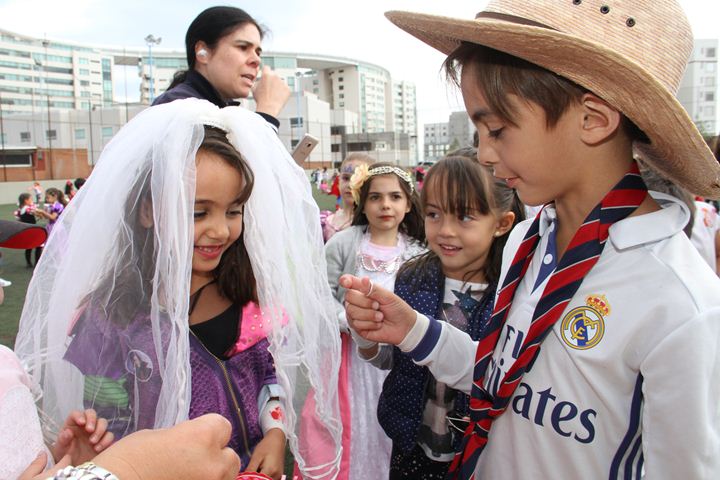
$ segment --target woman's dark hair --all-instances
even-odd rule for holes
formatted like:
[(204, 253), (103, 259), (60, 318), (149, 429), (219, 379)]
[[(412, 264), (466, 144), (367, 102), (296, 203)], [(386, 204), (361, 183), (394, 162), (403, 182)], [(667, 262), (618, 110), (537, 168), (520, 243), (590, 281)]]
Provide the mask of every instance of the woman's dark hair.
[(67, 206), (68, 201), (63, 192), (60, 190), (56, 188), (52, 187), (45, 190), (45, 194), (48, 195), (48, 194), (56, 197), (59, 202), (64, 206)]
[[(419, 196), (416, 189), (409, 184), (397, 175), (390, 173), (386, 175), (393, 175), (398, 178), (398, 182), (410, 205), (410, 211), (406, 213), (399, 227), (400, 231), (424, 244), (425, 238), (424, 225)], [(354, 215), (352, 225), (368, 225), (368, 220), (363, 211), (364, 209), (371, 183), (376, 176), (372, 176), (367, 179), (360, 188), (360, 200), (354, 211)], [(369, 171), (379, 167), (396, 167), (390, 163), (378, 162), (369, 166)]]
[[(516, 126), (515, 119), (517, 115), (516, 107), (508, 96), (512, 94), (523, 100), (533, 102), (542, 108), (545, 113), (547, 129), (554, 127), (569, 107), (580, 100), (581, 96), (590, 91), (574, 82), (537, 65), (517, 57), (491, 48), (468, 42), (462, 42), (446, 59), (443, 66), (448, 80), (456, 85), (460, 85), (460, 75), (463, 69), (470, 67), (475, 74), (475, 79), (484, 95), (492, 112), (509, 124)], [(622, 114), (621, 128), (630, 140), (649, 143), (647, 136), (629, 119)]]
[[(256, 287), (256, 282), (249, 255), (245, 246), (243, 233), (224, 253), (218, 266), (213, 272), (213, 277), (217, 281), (219, 290), (222, 296), (241, 306), (251, 301), (258, 302)], [(242, 189), (238, 198), (238, 202), (244, 204), (250, 196), (254, 183), (254, 174), (242, 156), (228, 141), (226, 132), (214, 127), (205, 126), (205, 137), (198, 150), (216, 154), (240, 173), (243, 183)]]
[(21, 193), (18, 198), (18, 206), (21, 207), (23, 206), (25, 201), (28, 199), (32, 198), (32, 196), (28, 193)]
[[(525, 219), (525, 208), (514, 191), (503, 182), (494, 178), (489, 170), (478, 162), (475, 148), (465, 148), (443, 158), (432, 166), (426, 175), (421, 196), (421, 205), (426, 209), (430, 195), (441, 210), (455, 216), (462, 217), (474, 211), (484, 215), (492, 214), (497, 215), (510, 211), (515, 215), (513, 226)], [(480, 269), (489, 285), (495, 285), (499, 280), (502, 257), (502, 253), (511, 229), (503, 235), (494, 238), (485, 263)], [(413, 272), (414, 277), (420, 278), (422, 273), (429, 271), (429, 267), (441, 268), (441, 262), (436, 253), (430, 250), (402, 266), (398, 275)], [(467, 272), (465, 282), (478, 272)]]
[(266, 31), (246, 12), (239, 8), (227, 6), (218, 6), (208, 8), (200, 13), (192, 22), (188, 28), (185, 39), (186, 55), (188, 70), (182, 70), (175, 73), (171, 84), (168, 89), (172, 88), (185, 81), (187, 75), (187, 71), (195, 69), (195, 47), (198, 41), (203, 41), (210, 49), (214, 49), (220, 39), (246, 24), (250, 23), (256, 26), (262, 39)]

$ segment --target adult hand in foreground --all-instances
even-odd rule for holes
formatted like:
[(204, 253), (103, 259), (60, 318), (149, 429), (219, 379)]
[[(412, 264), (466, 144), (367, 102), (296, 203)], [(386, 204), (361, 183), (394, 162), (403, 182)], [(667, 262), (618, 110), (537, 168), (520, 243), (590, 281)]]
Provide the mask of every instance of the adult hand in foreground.
[(154, 430), (143, 430), (124, 437), (94, 458), (93, 463), (113, 473), (122, 480), (139, 480), (143, 479), (164, 480), (175, 480), (179, 478), (186, 480), (235, 480), (240, 468), (240, 460), (236, 453), (227, 446), (231, 432), (230, 422), (218, 414), (208, 414), (188, 421), (183, 422), (171, 428)]

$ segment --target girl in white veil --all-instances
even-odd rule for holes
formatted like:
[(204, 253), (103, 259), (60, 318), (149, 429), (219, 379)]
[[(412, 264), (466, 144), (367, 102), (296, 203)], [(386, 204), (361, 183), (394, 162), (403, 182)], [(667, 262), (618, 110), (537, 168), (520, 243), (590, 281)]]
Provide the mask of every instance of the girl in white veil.
[[(150, 108), (129, 122), (106, 147), (92, 175), (57, 222), (28, 290), (15, 349), (44, 393), (39, 405), (51, 430), (73, 409), (93, 407), (109, 420), (113, 432), (122, 435), (138, 429), (166, 427), (212, 408), (227, 408), (233, 428), (231, 443), (247, 468), (263, 471), (263, 454), (251, 452), (264, 433), (282, 425), (305, 478), (333, 478), (337, 472), (341, 435), (336, 388), (340, 345), (327, 278), (317, 207), (303, 171), (297, 167), (271, 128), (258, 116), (237, 106), (220, 109), (202, 100), (188, 99)], [(203, 152), (225, 160), (240, 152), (234, 165), (239, 187), (225, 216), (242, 218), (239, 250), (228, 246), (205, 285), (195, 281), (198, 258), (211, 262), (220, 253), (202, 244), (198, 254), (196, 226), (200, 223), (195, 188), (225, 197), (230, 193), (207, 186), (209, 177), (196, 178), (196, 172), (218, 173), (199, 162)], [(218, 294), (239, 309), (229, 350), (213, 351), (212, 343), (187, 327), (193, 317), (190, 297), (196, 303), (206, 285), (205, 298)], [(330, 445), (334, 448), (323, 465), (309, 465), (297, 450), (296, 415), (310, 386), (315, 392), (316, 412), (325, 425)], [(232, 259), (230, 250), (246, 251)], [(214, 340), (228, 339), (214, 332)]]

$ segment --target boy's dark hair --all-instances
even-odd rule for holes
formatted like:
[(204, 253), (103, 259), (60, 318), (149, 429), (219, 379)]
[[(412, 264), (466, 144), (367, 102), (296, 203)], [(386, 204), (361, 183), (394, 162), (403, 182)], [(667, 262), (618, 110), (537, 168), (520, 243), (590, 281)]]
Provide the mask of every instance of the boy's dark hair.
[[(210, 49), (214, 49), (220, 39), (247, 24), (252, 24), (256, 26), (262, 39), (266, 31), (255, 19), (242, 9), (228, 6), (216, 6), (205, 9), (194, 19), (188, 28), (185, 39), (186, 57), (189, 70), (195, 70), (195, 47), (198, 41), (203, 41)], [(168, 89), (172, 88), (185, 81), (188, 70), (183, 70), (175, 73), (171, 84)]]
[[(439, 203), (438, 207), (443, 211), (461, 217), (475, 210), (483, 215), (504, 213), (511, 210), (515, 215), (513, 226), (525, 219), (525, 207), (512, 189), (503, 182), (494, 178), (488, 169), (480, 164), (476, 158), (476, 150), (471, 147), (456, 151), (461, 154), (450, 154), (434, 164), (427, 173), (421, 196), (422, 208), (427, 208), (429, 195), (433, 194)], [(510, 230), (504, 234), (494, 239), (486, 261), (481, 270), (486, 281), (491, 285), (495, 285), (499, 280), (502, 257), (502, 252), (509, 236)], [(398, 275), (412, 272), (417, 278), (433, 264), (441, 268), (440, 260), (436, 253), (430, 250), (403, 265)], [(466, 281), (478, 272), (467, 272)]]
[[(492, 112), (509, 124), (516, 126), (515, 120), (518, 111), (507, 96), (513, 94), (526, 101), (533, 102), (542, 108), (545, 113), (547, 128), (553, 128), (571, 105), (578, 102), (583, 94), (592, 92), (565, 78), (539, 66), (509, 54), (487, 47), (463, 41), (446, 59), (443, 67), (449, 81), (459, 86), (461, 69), (473, 66), (475, 76)], [(632, 122), (622, 114), (621, 128), (630, 140), (649, 143), (648, 137)]]
[(78, 190), (86, 183), (86, 179), (81, 177), (75, 178), (74, 185), (77, 191)]
[[(410, 211), (406, 213), (402, 221), (399, 226), (400, 231), (422, 243), (425, 241), (424, 225), (420, 200), (416, 188), (412, 190), (409, 184), (398, 176), (394, 174), (388, 174), (396, 177), (400, 186), (406, 197), (410, 206)], [(375, 177), (374, 176), (367, 179), (360, 189), (360, 200), (355, 208), (352, 225), (368, 225), (368, 220), (363, 211), (370, 187), (372, 181)], [(382, 166), (393, 167), (396, 165), (383, 162), (377, 162), (369, 166), (369, 170)]]
[(25, 200), (32, 198), (32, 196), (28, 193), (21, 193), (18, 198), (18, 206), (21, 207), (24, 205)]
[[(256, 282), (249, 255), (245, 246), (243, 233), (222, 255), (219, 265), (213, 272), (213, 277), (217, 281), (219, 290), (222, 296), (241, 306), (251, 301), (257, 302)], [(250, 196), (254, 183), (254, 174), (240, 153), (230, 144), (224, 131), (213, 127), (205, 126), (205, 138), (198, 149), (216, 154), (241, 174), (243, 186), (238, 199), (240, 203), (244, 204)]]

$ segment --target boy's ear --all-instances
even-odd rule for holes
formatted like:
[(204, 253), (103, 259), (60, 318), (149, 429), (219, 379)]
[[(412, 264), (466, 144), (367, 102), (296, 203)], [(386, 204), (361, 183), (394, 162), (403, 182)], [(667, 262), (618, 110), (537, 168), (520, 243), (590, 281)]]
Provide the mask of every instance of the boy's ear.
[(588, 145), (596, 145), (603, 142), (615, 134), (620, 128), (622, 120), (622, 114), (616, 109), (600, 98), (591, 93), (587, 93), (581, 96), (579, 114), (583, 116), (579, 120), (581, 123), (581, 140)]
[(515, 218), (515, 212), (507, 211), (502, 214), (498, 220), (495, 231), (494, 236), (496, 237), (500, 237), (512, 229)]

